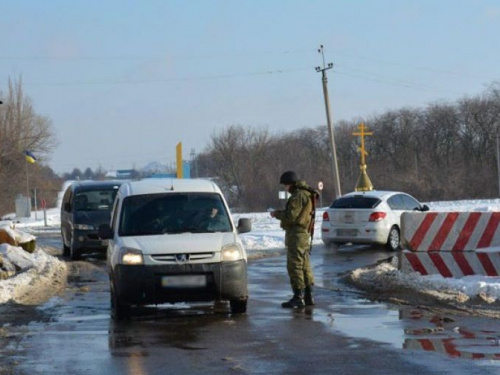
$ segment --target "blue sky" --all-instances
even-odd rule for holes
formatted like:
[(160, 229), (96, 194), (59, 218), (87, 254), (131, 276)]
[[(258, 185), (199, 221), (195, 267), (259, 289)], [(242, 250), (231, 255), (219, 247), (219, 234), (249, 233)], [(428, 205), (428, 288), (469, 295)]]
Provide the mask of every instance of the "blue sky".
[(326, 124), (320, 74), (314, 68), (322, 63), (317, 48), (324, 44), (326, 61), (336, 64), (329, 72), (329, 87), (334, 121), (366, 118), (389, 109), (424, 106), (437, 101), (452, 102), (462, 97), (480, 94), (493, 82), (500, 80), (498, 38), (500, 34), (500, 2), (493, 0), (421, 0), (360, 0), (296, 1), (260, 0), (108, 1), (2, 0), (0, 16), (0, 90), (5, 93), (8, 79), (22, 76), (25, 92), (32, 100), (37, 112), (50, 117), (59, 145), (46, 162), (57, 172), (101, 166), (106, 169), (141, 167), (151, 161), (171, 163), (175, 160), (175, 145), (182, 141), (185, 159), (192, 150), (203, 152), (213, 134), (232, 124), (266, 128), (275, 133)]

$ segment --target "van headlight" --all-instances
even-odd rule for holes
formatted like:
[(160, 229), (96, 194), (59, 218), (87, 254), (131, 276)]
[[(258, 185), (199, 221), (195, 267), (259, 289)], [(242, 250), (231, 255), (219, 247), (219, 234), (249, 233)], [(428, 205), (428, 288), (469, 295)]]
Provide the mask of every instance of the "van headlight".
[(85, 224), (74, 224), (74, 228), (78, 230), (92, 230), (94, 229), (93, 225)]
[(241, 247), (238, 243), (228, 245), (224, 246), (221, 250), (222, 257), (222, 261), (235, 261), (243, 259), (243, 251)]
[(137, 249), (127, 248), (121, 248), (120, 250), (119, 263), (125, 265), (142, 265), (144, 264), (144, 260), (143, 255), (141, 251)]

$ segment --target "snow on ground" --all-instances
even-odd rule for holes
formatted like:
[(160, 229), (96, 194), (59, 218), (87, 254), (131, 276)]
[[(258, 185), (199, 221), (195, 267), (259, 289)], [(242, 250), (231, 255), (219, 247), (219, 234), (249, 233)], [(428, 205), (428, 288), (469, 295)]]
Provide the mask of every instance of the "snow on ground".
[(0, 280), (0, 303), (4, 303), (11, 300), (17, 303), (24, 304), (36, 304), (41, 297), (47, 294), (46, 290), (48, 285), (54, 292), (65, 283), (67, 268), (65, 263), (50, 255), (43, 250), (39, 248), (31, 254), (18, 247), (2, 244), (0, 247), (0, 254), (4, 257), (4, 261), (8, 260), (20, 268), (13, 276), (4, 280)]
[[(373, 278), (367, 282), (375, 283), (378, 279), (390, 277), (401, 285), (419, 290), (429, 289), (459, 293), (469, 298), (479, 296), (486, 297), (490, 300), (500, 299), (500, 277), (467, 276), (461, 279), (444, 278), (436, 275), (428, 276), (421, 276), (417, 274), (404, 275), (387, 262), (373, 269), (359, 271), (364, 279)], [(235, 222), (243, 216), (252, 219), (252, 232), (240, 235), (250, 259), (262, 256), (271, 256), (285, 253), (284, 232), (279, 226), (279, 222), (275, 219), (271, 218), (268, 212), (260, 213), (239, 213), (233, 215)], [(0, 304), (10, 299), (18, 299), (24, 289), (41, 271), (46, 272), (51, 268), (57, 269), (51, 274), (59, 276), (65, 272), (65, 264), (38, 247), (31, 259), (37, 265), (6, 280), (0, 280)], [(12, 214), (6, 216), (14, 221), (16, 229), (28, 232), (46, 231), (58, 233), (60, 229), (60, 206), (63, 192), (70, 182), (66, 182), (58, 200), (58, 207), (52, 208), (46, 211), (47, 226), (45, 226), (43, 211), (36, 212), (36, 220), (34, 212), (31, 218), (16, 220)], [(500, 211), (500, 199), (492, 200), (473, 200), (438, 202), (428, 202), (430, 209), (436, 211)], [(321, 246), (321, 225), (323, 209), (318, 209), (314, 239), (313, 244)]]

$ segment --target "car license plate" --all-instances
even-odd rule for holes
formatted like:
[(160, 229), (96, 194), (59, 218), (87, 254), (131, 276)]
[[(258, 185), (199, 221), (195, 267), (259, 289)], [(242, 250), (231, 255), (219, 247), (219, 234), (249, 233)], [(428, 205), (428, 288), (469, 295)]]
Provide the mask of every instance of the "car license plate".
[(206, 275), (177, 275), (175, 276), (162, 276), (161, 283), (162, 287), (167, 288), (189, 288), (206, 287)]
[(345, 223), (353, 223), (354, 221), (354, 215), (355, 214), (347, 212), (349, 213), (345, 213), (344, 220)]
[(357, 230), (355, 229), (338, 229), (337, 231), (337, 235), (340, 236), (357, 236)]

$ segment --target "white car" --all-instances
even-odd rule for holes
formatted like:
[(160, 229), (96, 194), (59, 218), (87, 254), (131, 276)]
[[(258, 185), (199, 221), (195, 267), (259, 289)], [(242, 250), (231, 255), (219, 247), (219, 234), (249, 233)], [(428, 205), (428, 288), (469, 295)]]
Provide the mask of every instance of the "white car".
[(196, 179), (153, 179), (123, 183), (119, 189), (114, 206), (110, 225), (101, 225), (99, 232), (101, 238), (108, 240), (107, 261), (110, 283), (112, 315), (115, 320), (130, 316), (130, 306), (182, 302), (214, 301), (229, 300), (231, 313), (246, 313), (248, 297), (247, 276), (247, 255), (237, 234), (251, 231), (250, 219), (240, 219), (237, 228), (233, 223), (227, 204), (218, 186), (211, 181)]
[(400, 248), (400, 219), (403, 212), (408, 211), (425, 211), (429, 210), (428, 206), (422, 204), (410, 195), (402, 192), (373, 190), (365, 192), (352, 192), (338, 198), (333, 203), (324, 213), (321, 229), (322, 239), (326, 245), (334, 244), (338, 246), (346, 243), (361, 244), (378, 244), (385, 245), (390, 250), (394, 251)]

